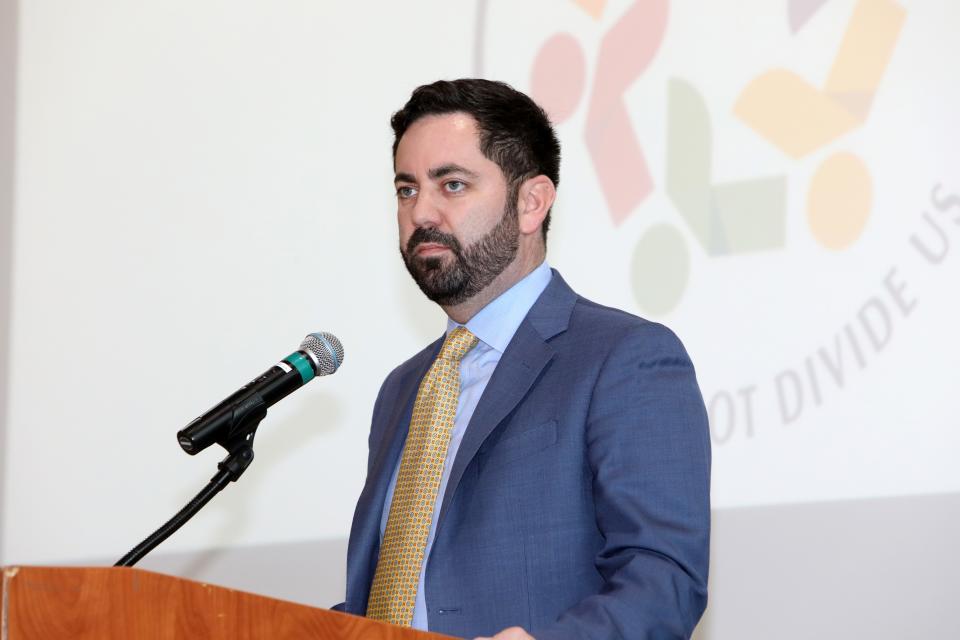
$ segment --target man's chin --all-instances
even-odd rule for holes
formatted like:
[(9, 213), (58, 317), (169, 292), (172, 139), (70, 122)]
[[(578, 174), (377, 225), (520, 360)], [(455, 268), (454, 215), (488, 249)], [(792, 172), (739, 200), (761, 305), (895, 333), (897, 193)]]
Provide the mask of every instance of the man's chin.
[(426, 257), (420, 256), (415, 256), (414, 260), (414, 264), (420, 274), (425, 274), (440, 271), (449, 260), (445, 260), (447, 254), (441, 255), (431, 255)]
[(451, 252), (424, 257), (415, 254), (406, 259), (405, 263), (408, 271), (425, 296), (433, 302), (443, 306), (456, 305), (470, 297), (469, 290), (469, 278), (463, 270), (456, 257)]
[(445, 306), (457, 304), (465, 299), (466, 283), (460, 280), (453, 280), (450, 273), (444, 273), (438, 269), (422, 272), (410, 272), (416, 283), (427, 298), (436, 303)]

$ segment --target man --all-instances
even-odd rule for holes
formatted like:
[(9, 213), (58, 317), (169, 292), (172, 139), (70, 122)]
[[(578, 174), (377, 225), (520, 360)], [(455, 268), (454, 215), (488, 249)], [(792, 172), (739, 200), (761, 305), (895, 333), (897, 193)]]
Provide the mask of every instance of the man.
[[(355, 512), (348, 553), (346, 611), (455, 636), (511, 638), (688, 638), (706, 605), (709, 529), (709, 438), (704, 408), (691, 363), (679, 340), (664, 327), (581, 298), (545, 263), (546, 235), (559, 177), (559, 144), (544, 112), (526, 96), (499, 82), (459, 80), (421, 86), (392, 120), (400, 248), (405, 265), (426, 296), (441, 306), (449, 317), (447, 334), (393, 371), (384, 382), (375, 405), (369, 441), (368, 477)], [(584, 258), (602, 249), (583, 247)]]

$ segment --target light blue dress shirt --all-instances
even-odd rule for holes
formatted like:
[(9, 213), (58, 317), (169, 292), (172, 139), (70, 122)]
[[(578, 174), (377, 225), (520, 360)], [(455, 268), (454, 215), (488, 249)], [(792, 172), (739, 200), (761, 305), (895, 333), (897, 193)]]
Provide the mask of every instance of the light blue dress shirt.
[[(465, 325), (480, 341), (460, 362), (461, 387), (456, 415), (439, 487), (420, 575), (412, 623), (413, 628), (428, 630), (428, 619), (424, 593), (424, 575), (434, 538), (438, 515), (453, 463), (467, 427), (481, 397), (499, 361), (519, 326), (537, 299), (549, 283), (553, 273), (545, 260), (541, 265), (477, 313)], [(380, 527), (381, 542), (385, 530), (399, 469), (398, 460), (386, 495)], [(448, 318), (447, 333), (461, 325)]]

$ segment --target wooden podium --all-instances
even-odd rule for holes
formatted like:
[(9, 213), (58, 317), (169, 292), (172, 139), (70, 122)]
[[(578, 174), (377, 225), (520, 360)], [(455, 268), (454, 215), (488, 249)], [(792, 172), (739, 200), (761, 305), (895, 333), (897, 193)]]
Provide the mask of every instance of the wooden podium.
[(209, 640), (312, 639), (427, 640), (447, 637), (387, 624), (348, 614), (321, 609), (132, 568), (5, 567), (0, 592), (0, 640)]

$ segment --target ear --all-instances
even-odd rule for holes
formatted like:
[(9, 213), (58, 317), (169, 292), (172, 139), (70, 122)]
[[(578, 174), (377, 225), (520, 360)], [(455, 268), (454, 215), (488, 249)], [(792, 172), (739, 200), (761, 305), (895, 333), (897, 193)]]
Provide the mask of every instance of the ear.
[(520, 186), (517, 205), (519, 217), (519, 229), (521, 233), (526, 235), (539, 234), (541, 226), (556, 198), (556, 189), (551, 179), (542, 174), (525, 180)]

